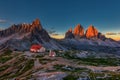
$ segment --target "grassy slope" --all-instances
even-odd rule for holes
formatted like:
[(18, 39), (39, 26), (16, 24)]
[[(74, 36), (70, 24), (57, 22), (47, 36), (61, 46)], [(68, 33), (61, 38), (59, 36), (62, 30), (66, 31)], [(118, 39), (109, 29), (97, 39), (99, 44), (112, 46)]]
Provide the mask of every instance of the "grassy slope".
[[(4, 80), (9, 79), (7, 80), (14, 78), (22, 78), (20, 79), (25, 78), (23, 79), (27, 80), (27, 78), (31, 78), (32, 77), (31, 74), (34, 73), (34, 67), (33, 69), (34, 61), (33, 59), (26, 59), (22, 54), (24, 53), (14, 53), (10, 51), (5, 51), (4, 53), (0, 55), (0, 62), (1, 60), (0, 64), (1, 63), (6, 65), (0, 66), (0, 80)], [(45, 68), (42, 68), (35, 71), (35, 72), (41, 70), (43, 70), (47, 72), (52, 71), (60, 71), (64, 72), (68, 74), (69, 75), (65, 77), (64, 80), (74, 80), (78, 78), (79, 77), (83, 77), (85, 76), (81, 75), (80, 74), (84, 73), (82, 72), (87, 73), (92, 80), (95, 80), (96, 77), (101, 76), (103, 77), (105, 74), (110, 74), (108, 75), (112, 77), (109, 78), (109, 80), (120, 79), (120, 73), (110, 72), (105, 72), (101, 74), (102, 73), (95, 73), (88, 69), (84, 68), (77, 68), (73, 66), (75, 65), (71, 66), (68, 66), (69, 69), (63, 68), (67, 65), (59, 64), (53, 64), (50, 66), (53, 66), (54, 70), (49, 70)], [(57, 53), (58, 56), (61, 56), (61, 59), (67, 59), (71, 65), (73, 64), (84, 65), (82, 64), (86, 65), (90, 65), (101, 66), (101, 65), (108, 66), (116, 66), (116, 63), (119, 63), (119, 59), (114, 58), (110, 59), (112, 58), (105, 59), (103, 58), (97, 59), (99, 58), (94, 58), (88, 57), (90, 58), (76, 58), (71, 54), (73, 54), (77, 51), (67, 51), (62, 54), (58, 52)], [(60, 62), (58, 58), (57, 60), (57, 56), (56, 59), (52, 59), (42, 58), (45, 56), (34, 56), (34, 58), (39, 58), (40, 62), (43, 66), (53, 62), (57, 62), (56, 61)], [(8, 63), (9, 61), (13, 59), (14, 58), (16, 59), (14, 60), (10, 63)], [(9, 59), (5, 57), (10, 57)], [(70, 63), (71, 61), (75, 63)], [(100, 80), (104, 80), (106, 79), (102, 79)], [(10, 71), (5, 71), (8, 70)], [(3, 59), (4, 58), (6, 59)], [(7, 63), (9, 64), (6, 64)]]

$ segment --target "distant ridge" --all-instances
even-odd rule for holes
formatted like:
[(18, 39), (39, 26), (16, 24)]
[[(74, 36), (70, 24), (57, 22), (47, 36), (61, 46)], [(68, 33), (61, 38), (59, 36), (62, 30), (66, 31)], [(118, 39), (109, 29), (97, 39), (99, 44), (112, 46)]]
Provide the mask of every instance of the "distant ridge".
[(81, 24), (79, 24), (76, 26), (75, 27), (73, 32), (71, 28), (71, 32), (70, 30), (67, 31), (65, 35), (65, 39), (69, 39), (76, 38), (74, 39), (87, 38), (85, 39), (97, 38), (103, 40), (107, 39), (106, 38), (103, 34), (98, 31), (93, 25), (90, 25), (86, 31), (85, 33), (84, 29)]

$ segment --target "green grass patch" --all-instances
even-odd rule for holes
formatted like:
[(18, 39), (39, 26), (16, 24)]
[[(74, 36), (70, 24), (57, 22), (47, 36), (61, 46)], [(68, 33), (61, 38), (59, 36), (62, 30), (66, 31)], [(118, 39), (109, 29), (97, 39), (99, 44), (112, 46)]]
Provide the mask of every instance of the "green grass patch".
[(8, 80), (7, 77), (8, 76), (12, 73), (10, 72), (9, 72), (5, 74), (1, 76), (0, 75), (0, 80)]
[(0, 58), (0, 63), (4, 63), (13, 58), (14, 57), (8, 56), (4, 56)]
[(8, 66), (10, 65), (5, 65), (5, 66), (0, 67), (0, 72), (5, 70), (10, 67)]
[(120, 64), (120, 58), (109, 58), (111, 57), (105, 58), (97, 58), (90, 56), (86, 58), (77, 58), (75, 54), (76, 54), (77, 51), (67, 51), (61, 54), (64, 54), (60, 56), (62, 57), (70, 60), (75, 60), (73, 61), (78, 62), (78, 64), (90, 65), (97, 66), (119, 66)]
[(120, 63), (117, 59), (113, 58), (79, 58), (77, 61), (79, 60), (79, 64), (83, 64), (90, 65), (99, 66), (103, 65), (101, 66), (118, 66)]
[(77, 80), (79, 78), (73, 75), (69, 75), (65, 77), (64, 76), (63, 80)]
[(12, 51), (13, 50), (8, 49), (6, 50), (5, 50), (3, 54), (0, 55), (1, 56), (7, 56), (11, 55)]
[(90, 70), (86, 68), (77, 68), (70, 66), (61, 65), (57, 64), (58, 65), (54, 65), (54, 68), (59, 71), (68, 72), (69, 72), (72, 73), (70, 72), (75, 73), (88, 72), (90, 71)]
[(19, 69), (15, 74), (10, 77), (12, 78), (17, 77), (29, 70), (34, 66), (34, 60), (28, 60), (27, 62), (27, 59), (25, 64), (24, 62), (24, 66), (21, 65), (16, 68)]
[(57, 61), (56, 59), (51, 59), (39, 58), (39, 62), (42, 64), (47, 64), (48, 62)]

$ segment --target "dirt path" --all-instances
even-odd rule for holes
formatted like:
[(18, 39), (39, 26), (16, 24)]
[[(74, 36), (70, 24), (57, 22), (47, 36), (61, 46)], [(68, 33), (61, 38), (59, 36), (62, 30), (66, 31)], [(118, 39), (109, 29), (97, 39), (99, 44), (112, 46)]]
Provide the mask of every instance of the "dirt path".
[(21, 75), (16, 78), (21, 80), (25, 79), (25, 78), (29, 73), (30, 75), (30, 71), (31, 73), (34, 69), (34, 67), (33, 67)]
[[(38, 69), (39, 70), (40, 69), (42, 68), (47, 69), (53, 69), (53, 66), (57, 64), (60, 65), (65, 65), (75, 67), (83, 68), (87, 68), (93, 71), (118, 71), (116, 70), (120, 69), (120, 66), (110, 66), (104, 67), (96, 66), (82, 65), (78, 65), (77, 62), (72, 61), (74, 60), (70, 60), (60, 57), (53, 57), (45, 56), (44, 59), (49, 59), (54, 61), (50, 62), (48, 60), (48, 63), (43, 65), (38, 64), (38, 61), (35, 63), (39, 65), (37, 66), (41, 65), (40, 66)], [(17, 78), (21, 80), (25, 79), (26, 76), (30, 74), (33, 70), (37, 70), (37, 69), (35, 69), (34, 65), (32, 68), (25, 72), (21, 75), (17, 77)], [(21, 54), (17, 56), (12, 59), (1, 65), (0, 64), (0, 68), (2, 66), (16, 62), (17, 57), (19, 57), (23, 55)], [(9, 67), (9, 68), (5, 70), (2, 74), (4, 74), (8, 72), (10, 72), (15, 68), (13, 67)], [(18, 64), (20, 65), (23, 63)]]
[(0, 52), (3, 52), (7, 47), (8, 49), (8, 45), (3, 46), (0, 50)]
[(16, 61), (17, 57), (19, 57), (23, 55), (19, 55), (9, 60), (3, 64), (0, 65), (0, 67), (10, 64), (14, 63)]
[(105, 70), (110, 71), (117, 71), (119, 68), (120, 70), (120, 66), (112, 66), (102, 67), (90, 66), (83, 66), (85, 67), (92, 70), (93, 71), (107, 71)]
[(15, 67), (9, 67), (9, 68), (2, 72), (0, 72), (0, 76), (1, 76), (12, 71), (14, 68)]
[[(120, 69), (120, 66), (105, 66), (107, 67), (94, 66), (84, 65), (86, 66), (82, 65), (79, 65), (75, 62), (71, 61), (73, 60), (68, 60), (61, 57), (54, 57), (54, 59), (58, 60), (56, 61), (54, 61), (43, 66), (44, 68), (48, 68), (53, 66), (54, 65), (59, 64), (66, 65), (74, 67), (85, 68), (87, 68), (93, 71), (106, 71), (104, 70), (109, 71), (116, 71)], [(51, 59), (53, 58), (48, 57), (46, 58)]]
[(120, 66), (105, 66), (107, 67), (94, 66), (84, 65), (86, 66), (81, 65), (77, 65), (76, 62), (71, 61), (73, 60), (68, 60), (60, 57), (58, 59), (56, 58), (58, 60), (57, 64), (62, 64), (69, 65), (74, 67), (78, 67), (82, 68), (80, 67), (91, 69), (89, 70), (96, 71), (106, 71), (104, 70), (111, 71), (118, 71), (116, 70), (120, 69)]

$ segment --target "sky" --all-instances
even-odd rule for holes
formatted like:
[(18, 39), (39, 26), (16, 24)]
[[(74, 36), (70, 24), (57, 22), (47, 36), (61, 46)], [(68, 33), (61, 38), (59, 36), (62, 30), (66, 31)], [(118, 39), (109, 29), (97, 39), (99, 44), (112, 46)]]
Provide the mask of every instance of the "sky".
[(27, 23), (31, 23), (34, 19), (39, 18), (43, 27), (49, 32), (51, 32), (50, 36), (57, 38), (63, 38), (66, 31), (70, 28), (74, 28), (77, 24), (81, 24), (84, 28), (86, 30), (89, 25), (94, 25), (97, 29), (108, 37), (110, 37), (117, 40), (120, 40), (120, 0), (0, 0), (0, 29), (5, 29), (9, 27), (13, 24)]

